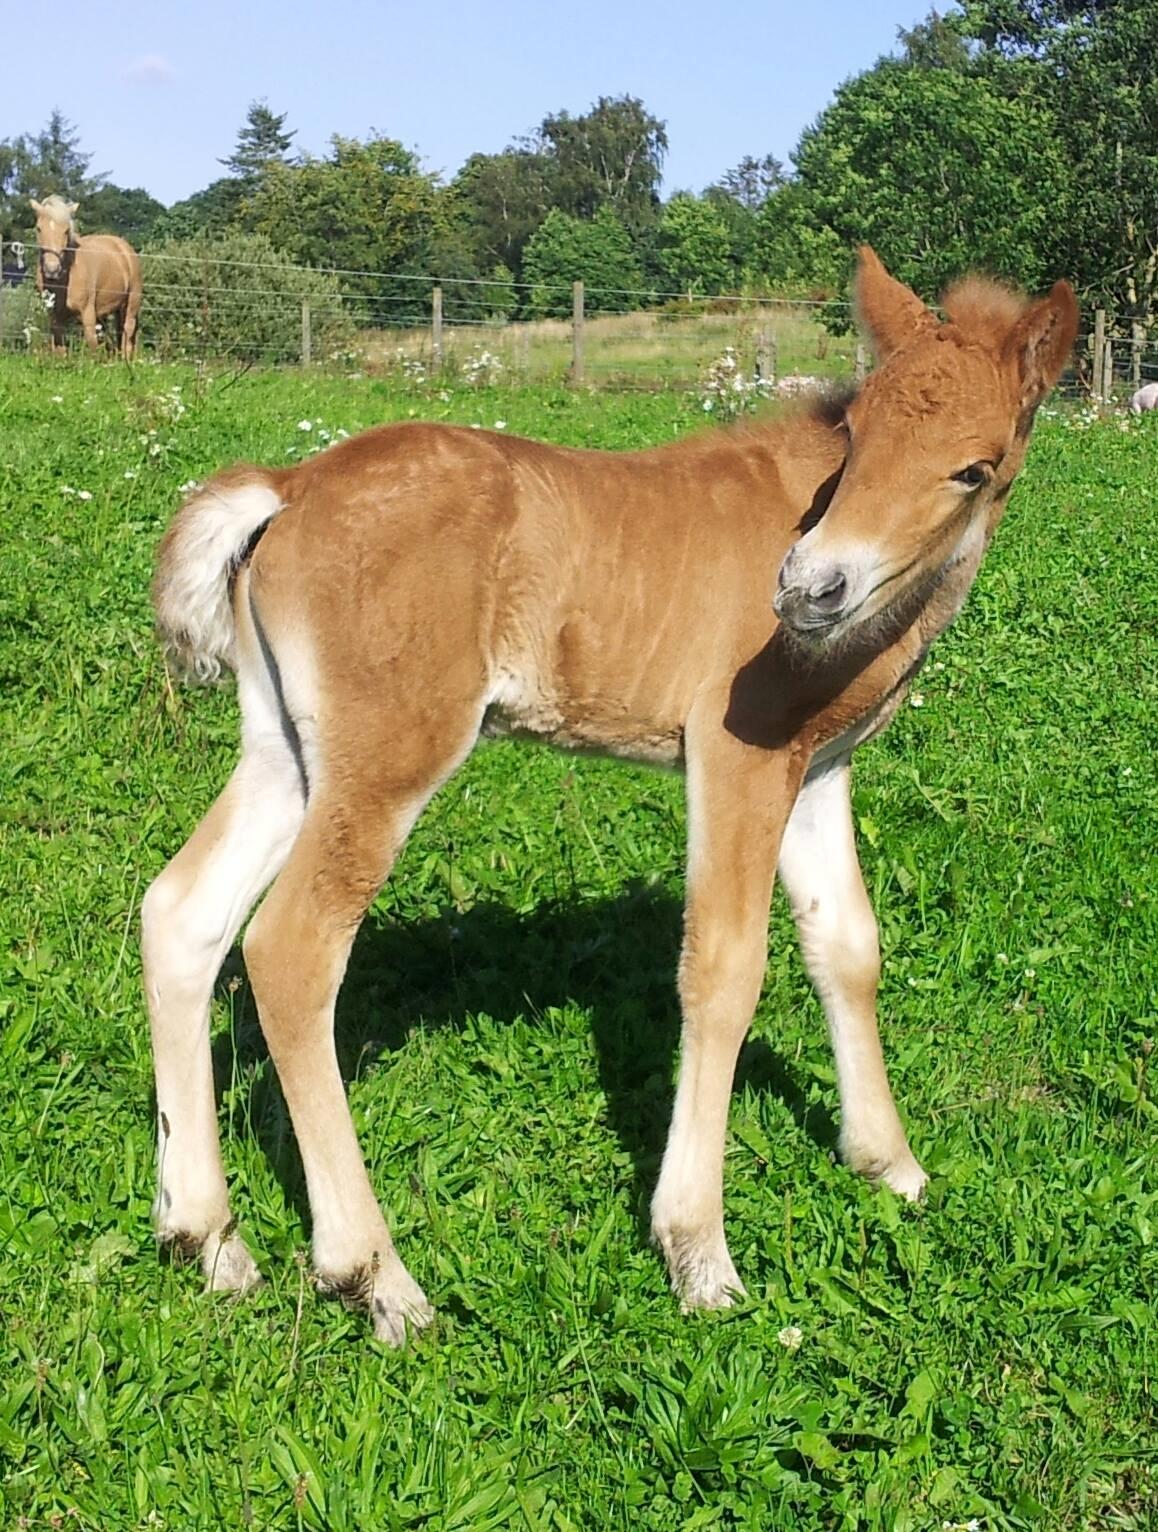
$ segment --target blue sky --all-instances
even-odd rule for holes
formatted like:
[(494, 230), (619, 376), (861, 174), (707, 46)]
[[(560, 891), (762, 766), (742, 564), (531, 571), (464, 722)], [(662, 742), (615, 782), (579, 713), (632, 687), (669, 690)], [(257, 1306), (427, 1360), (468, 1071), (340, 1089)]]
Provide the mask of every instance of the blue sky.
[(448, 0), (400, 5), (351, 0), (325, 6), (259, 0), (101, 1), (100, 6), (60, 0), (47, 8), (24, 5), (10, 9), (4, 27), (5, 85), (0, 112), (0, 138), (38, 128), (57, 104), (79, 127), (95, 168), (122, 185), (142, 185), (167, 204), (209, 183), (232, 146), (250, 100), (262, 96), (297, 129), (296, 147), (322, 153), (332, 132), (359, 137), (376, 128), (419, 152), (426, 167), (451, 176), (473, 150), (495, 152), (557, 109), (582, 112), (600, 95), (635, 94), (668, 125), (670, 145), (663, 190), (700, 189), (747, 153), (787, 158), (802, 129), (818, 115), (839, 83), (894, 48), (897, 27), (925, 16), (932, 0), (741, 0), (724, 5), (593, 0), (566, 6), (503, 0), (483, 6)]

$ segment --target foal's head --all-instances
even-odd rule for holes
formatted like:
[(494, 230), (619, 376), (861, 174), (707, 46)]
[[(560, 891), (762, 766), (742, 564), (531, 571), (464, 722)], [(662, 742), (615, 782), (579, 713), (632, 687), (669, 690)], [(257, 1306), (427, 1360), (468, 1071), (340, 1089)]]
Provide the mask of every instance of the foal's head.
[(37, 216), (37, 239), (39, 247), (41, 270), (47, 279), (57, 278), (63, 271), (68, 245), (76, 236), (74, 217), (79, 204), (67, 202), (54, 193), (41, 202), (31, 198), (31, 205)]
[(891, 277), (870, 248), (861, 249), (855, 293), (860, 317), (879, 364), (844, 415), (849, 450), (840, 482), (824, 515), (791, 549), (781, 568), (775, 607), (785, 627), (818, 648), (871, 630), (867, 625), (931, 591), (958, 563), (975, 565), (1003, 510), (1011, 485), (1023, 462), (1036, 409), (1062, 372), (1076, 334), (1079, 313), (1071, 286), (1058, 281), (1047, 297), (1031, 303), (997, 284), (969, 277), (945, 294), (943, 323), (905, 286)]

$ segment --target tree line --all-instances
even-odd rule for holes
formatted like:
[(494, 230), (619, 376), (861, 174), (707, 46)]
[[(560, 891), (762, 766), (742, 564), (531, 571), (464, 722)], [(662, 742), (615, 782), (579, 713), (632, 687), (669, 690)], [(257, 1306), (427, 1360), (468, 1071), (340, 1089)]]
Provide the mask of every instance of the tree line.
[(29, 234), (27, 198), (55, 191), (82, 204), (83, 228), (118, 232), (146, 249), (246, 238), (292, 262), (367, 274), (342, 281), (369, 321), (386, 321), (429, 300), (426, 291), (398, 277), (419, 272), (442, 280), (448, 317), (549, 315), (569, 311), (571, 281), (585, 280), (589, 312), (750, 292), (827, 298), (844, 293), (853, 246), (871, 242), (901, 279), (929, 298), (954, 274), (976, 265), (1034, 290), (1063, 274), (1122, 321), (1152, 323), (1158, 293), (1158, 6), (1152, 0), (963, 0), (899, 33), (896, 51), (842, 84), (783, 165), (770, 154), (746, 157), (706, 189), (661, 195), (667, 128), (635, 96), (601, 97), (586, 113), (555, 112), (499, 153), (475, 154), (448, 180), (426, 171), (415, 154), (390, 137), (333, 138), (325, 155), (296, 154), (286, 115), (254, 102), (219, 178), (173, 207), (93, 173), (77, 132), (58, 111), (41, 133), (0, 142), (0, 235), (7, 239)]

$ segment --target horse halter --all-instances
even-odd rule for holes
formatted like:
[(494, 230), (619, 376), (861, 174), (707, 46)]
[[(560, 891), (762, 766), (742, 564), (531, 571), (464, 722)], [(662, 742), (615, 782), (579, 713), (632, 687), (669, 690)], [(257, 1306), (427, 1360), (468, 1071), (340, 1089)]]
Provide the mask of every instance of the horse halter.
[[(41, 276), (45, 284), (58, 284), (67, 278), (71, 264), (77, 248), (75, 236), (70, 233), (65, 245), (58, 249), (40, 246), (38, 258)], [(49, 271), (46, 265), (46, 257), (55, 257), (58, 263), (56, 271)]]

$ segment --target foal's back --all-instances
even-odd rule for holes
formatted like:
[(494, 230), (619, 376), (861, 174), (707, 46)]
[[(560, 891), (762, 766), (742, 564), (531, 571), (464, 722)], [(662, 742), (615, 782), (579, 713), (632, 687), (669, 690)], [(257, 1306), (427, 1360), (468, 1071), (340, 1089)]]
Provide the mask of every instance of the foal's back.
[(660, 763), (678, 761), (682, 728), (696, 692), (707, 680), (732, 673), (767, 640), (776, 571), (802, 523), (819, 514), (840, 468), (845, 446), (828, 400), (783, 418), (634, 453), (584, 451), (455, 427), (407, 424), (379, 428), (290, 470), (267, 475), (285, 508), (264, 534), (251, 560), (247, 597), (274, 634), (292, 626), (330, 686), (350, 684), (353, 669), (379, 705), (391, 706), (391, 677), (405, 661), (409, 685), (421, 674), (437, 705), (456, 705), (466, 695), (484, 697), (486, 732), (530, 735), (564, 747), (602, 750)]

